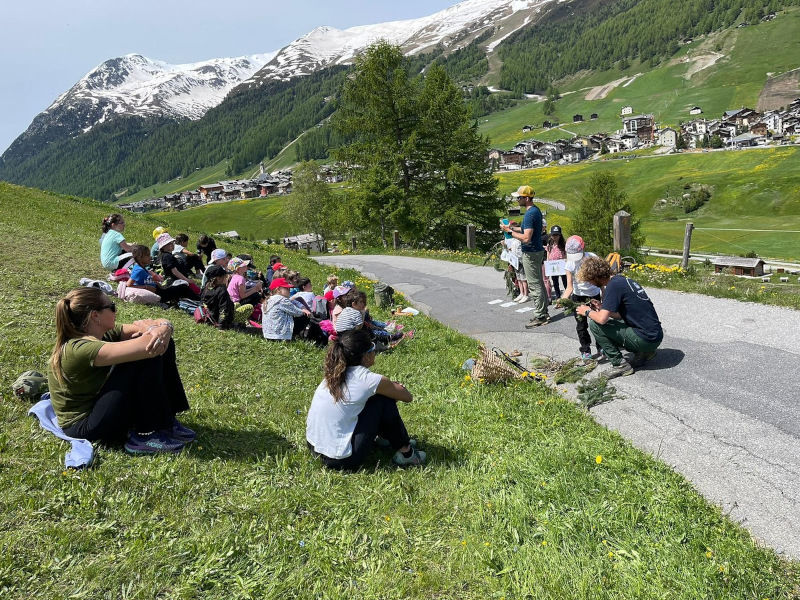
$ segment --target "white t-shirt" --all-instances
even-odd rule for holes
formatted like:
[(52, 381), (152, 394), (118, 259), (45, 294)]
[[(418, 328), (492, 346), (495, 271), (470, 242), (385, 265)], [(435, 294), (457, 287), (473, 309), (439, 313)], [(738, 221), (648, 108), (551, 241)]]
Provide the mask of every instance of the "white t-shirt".
[(565, 269), (572, 274), (573, 284), (573, 293), (578, 296), (593, 297), (601, 294), (601, 289), (598, 287), (590, 283), (578, 280), (577, 274), (584, 259), (588, 257), (598, 257), (593, 253), (589, 252), (585, 252), (582, 258), (577, 261), (567, 261), (566, 264)]
[(312, 292), (307, 292), (300, 291), (290, 297), (293, 299), (302, 298), (309, 310), (314, 311), (316, 302), (316, 295)]
[(316, 452), (334, 459), (343, 459), (352, 455), (351, 439), (359, 416), (369, 398), (375, 394), (382, 377), (363, 366), (356, 366), (347, 368), (345, 379), (345, 399), (335, 403), (325, 380), (320, 383), (315, 392), (307, 418), (306, 438)]

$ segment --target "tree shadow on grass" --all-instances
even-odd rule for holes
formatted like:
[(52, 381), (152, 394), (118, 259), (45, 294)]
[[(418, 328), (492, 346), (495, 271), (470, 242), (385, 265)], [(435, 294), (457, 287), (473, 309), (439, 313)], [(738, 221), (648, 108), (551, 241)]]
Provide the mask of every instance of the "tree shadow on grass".
[(258, 462), (268, 455), (283, 455), (298, 449), (283, 436), (272, 431), (266, 430), (237, 430), (221, 427), (197, 427), (198, 439), (189, 446), (192, 456), (203, 459), (211, 459), (220, 458), (224, 460), (232, 460), (244, 462)]

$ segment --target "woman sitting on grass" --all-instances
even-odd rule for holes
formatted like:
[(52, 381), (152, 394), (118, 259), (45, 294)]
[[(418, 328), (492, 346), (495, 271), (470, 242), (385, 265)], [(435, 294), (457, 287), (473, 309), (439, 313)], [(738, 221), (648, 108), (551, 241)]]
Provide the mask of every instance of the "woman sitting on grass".
[(58, 302), (56, 310), (56, 342), (51, 356), (48, 380), (53, 407), (61, 427), (68, 436), (93, 440), (113, 441), (127, 434), (125, 450), (133, 454), (176, 452), (195, 439), (196, 434), (178, 421), (174, 415), (189, 409), (187, 398), (178, 372), (171, 323), (164, 319), (137, 321), (131, 324), (116, 324), (116, 305), (99, 288), (85, 287), (73, 290)]
[(375, 347), (370, 340), (369, 333), (363, 330), (350, 330), (342, 333), (329, 345), (324, 364), (324, 379), (315, 391), (307, 419), (306, 439), (310, 449), (328, 467), (338, 469), (357, 469), (364, 463), (375, 442), (394, 451), (393, 462), (401, 466), (424, 464), (427, 455), (415, 449), (415, 441), (410, 440), (397, 406), (397, 401), (412, 402), (412, 395), (403, 385), (369, 370), (375, 362)]
[(131, 251), (131, 245), (126, 242), (123, 233), (125, 226), (125, 222), (124, 217), (120, 214), (115, 213), (103, 219), (102, 228), (102, 235), (100, 239), (100, 244), (101, 248), (100, 253), (101, 263), (105, 269), (112, 272), (124, 266), (128, 261), (130, 256), (120, 259), (120, 256)]

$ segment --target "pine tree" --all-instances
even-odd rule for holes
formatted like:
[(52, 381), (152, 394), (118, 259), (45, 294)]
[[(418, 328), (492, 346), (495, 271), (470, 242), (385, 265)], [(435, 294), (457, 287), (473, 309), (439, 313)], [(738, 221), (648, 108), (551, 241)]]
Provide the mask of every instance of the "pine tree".
[(634, 219), (632, 211), (624, 191), (620, 189), (617, 179), (608, 173), (596, 173), (591, 176), (588, 186), (580, 198), (578, 203), (573, 221), (572, 229), (585, 240), (587, 249), (599, 255), (604, 256), (613, 250), (613, 217), (618, 211), (623, 210), (631, 214), (631, 249), (636, 249), (642, 246), (645, 240), (640, 228), (640, 222)]

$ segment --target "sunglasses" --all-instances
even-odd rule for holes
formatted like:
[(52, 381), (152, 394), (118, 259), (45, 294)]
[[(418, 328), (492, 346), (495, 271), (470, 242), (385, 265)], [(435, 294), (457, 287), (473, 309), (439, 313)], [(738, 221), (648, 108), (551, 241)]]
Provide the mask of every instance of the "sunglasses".
[(376, 351), (376, 345), (377, 344), (373, 343), (367, 353), (372, 353)]
[(113, 301), (110, 304), (103, 306), (96, 310), (100, 311), (106, 309), (110, 309), (113, 313), (116, 313), (116, 305)]

